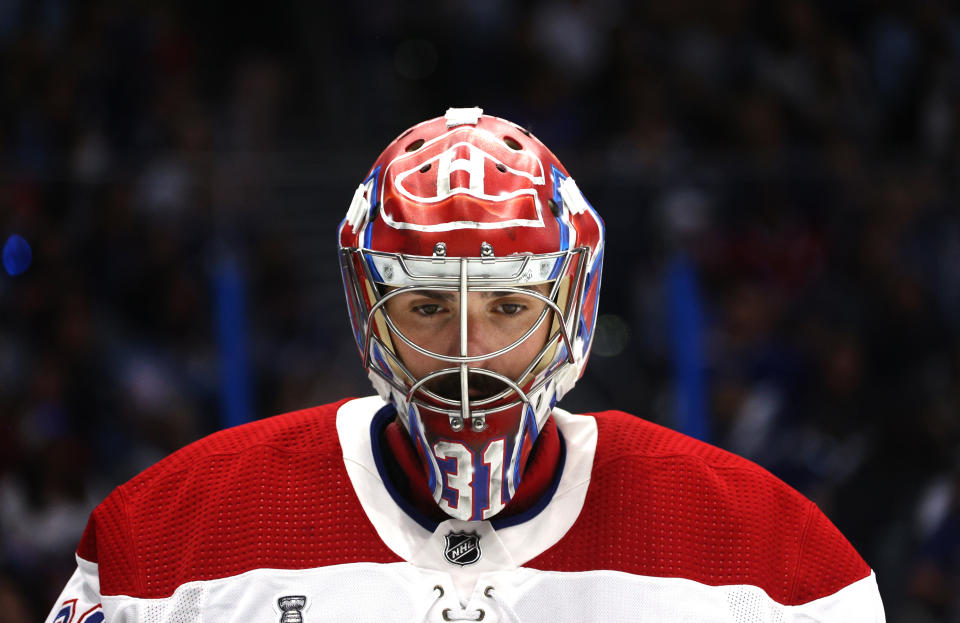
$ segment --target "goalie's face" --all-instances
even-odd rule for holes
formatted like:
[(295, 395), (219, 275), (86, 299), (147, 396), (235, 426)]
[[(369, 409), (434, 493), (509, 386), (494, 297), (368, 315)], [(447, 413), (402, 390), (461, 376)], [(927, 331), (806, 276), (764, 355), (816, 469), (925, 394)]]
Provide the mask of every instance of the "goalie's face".
[[(471, 362), (469, 368), (488, 370), (520, 383), (525, 372), (544, 347), (550, 328), (551, 313), (544, 315), (545, 303), (533, 296), (512, 292), (490, 291), (468, 293), (467, 299), (465, 340), (461, 339), (460, 293), (434, 290), (417, 290), (396, 295), (387, 302), (387, 311), (397, 330), (408, 339), (426, 351), (451, 357), (462, 356), (464, 347), (468, 357), (475, 357), (496, 353), (519, 341), (515, 346), (496, 356)], [(397, 353), (409, 372), (418, 380), (431, 373), (457, 365), (418, 351), (396, 335), (391, 335)], [(469, 377), (469, 398), (471, 402), (491, 397), (506, 389), (506, 384), (494, 377), (471, 373)], [(460, 400), (462, 393), (460, 374), (451, 373), (438, 376), (425, 383), (427, 389), (449, 399)], [(530, 286), (531, 291), (544, 295), (548, 294), (548, 285)]]

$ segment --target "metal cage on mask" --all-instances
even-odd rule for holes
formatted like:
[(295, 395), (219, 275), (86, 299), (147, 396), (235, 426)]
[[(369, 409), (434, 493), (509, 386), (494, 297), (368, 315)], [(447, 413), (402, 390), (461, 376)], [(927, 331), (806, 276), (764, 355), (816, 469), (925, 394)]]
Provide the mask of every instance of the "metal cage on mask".
[[(492, 247), (484, 243), (479, 257), (445, 257), (445, 247), (439, 243), (433, 256), (418, 256), (353, 248), (341, 249), (341, 259), (353, 327), (366, 369), (400, 394), (404, 403), (447, 415), (452, 432), (462, 431), (468, 421), (474, 432), (485, 430), (487, 416), (525, 405), (542, 414), (543, 399), (553, 402), (564, 389), (542, 395), (542, 390), (566, 372), (573, 382), (578, 377), (575, 337), (582, 304), (590, 251), (587, 246), (546, 254), (524, 254), (494, 257)], [(452, 293), (459, 296), (459, 354), (451, 355), (431, 351), (406, 336), (386, 311), (387, 302), (403, 293), (424, 291)], [(468, 355), (468, 295), (483, 292), (501, 292), (529, 297), (544, 304), (538, 317), (522, 335), (507, 345), (492, 352)], [(551, 330), (542, 347), (519, 376), (512, 379), (500, 373), (470, 364), (498, 357), (518, 347), (531, 337), (544, 322), (551, 322)], [(393, 345), (391, 334), (420, 354), (452, 365), (416, 378), (404, 364)], [(492, 377), (504, 385), (504, 389), (492, 396), (469, 400), (469, 374)], [(454, 374), (459, 375), (460, 400), (442, 396), (427, 387), (433, 379)], [(550, 284), (549, 294), (545, 295), (529, 288), (539, 284)], [(407, 409), (397, 409), (403, 418)]]

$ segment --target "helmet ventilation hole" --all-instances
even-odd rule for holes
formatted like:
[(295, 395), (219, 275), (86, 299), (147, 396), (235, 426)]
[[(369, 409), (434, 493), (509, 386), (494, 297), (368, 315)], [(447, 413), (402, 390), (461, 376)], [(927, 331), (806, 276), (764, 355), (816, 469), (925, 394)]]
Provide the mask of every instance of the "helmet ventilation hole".
[(406, 152), (412, 152), (417, 150), (423, 145), (425, 141), (421, 138), (414, 141), (408, 145), (405, 149)]
[(515, 139), (509, 136), (505, 136), (503, 139), (506, 145), (512, 149), (518, 151), (522, 149), (522, 147), (519, 142)]
[(505, 165), (502, 163), (497, 163), (496, 166), (497, 170), (501, 172), (501, 173), (505, 173), (507, 169)]
[(421, 173), (425, 173), (429, 171), (432, 165), (431, 163), (428, 163), (419, 169), (420, 174)]
[(548, 199), (548, 204), (552, 214), (557, 218), (560, 214), (560, 209), (557, 203), (553, 198)]

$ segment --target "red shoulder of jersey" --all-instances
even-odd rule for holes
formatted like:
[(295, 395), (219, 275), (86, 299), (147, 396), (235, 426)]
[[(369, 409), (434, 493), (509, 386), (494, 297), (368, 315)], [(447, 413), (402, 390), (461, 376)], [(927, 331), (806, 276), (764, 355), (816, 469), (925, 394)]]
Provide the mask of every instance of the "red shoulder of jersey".
[(393, 562), (400, 560), (385, 546), (366, 517), (352, 489), (343, 462), (336, 429), (336, 413), (342, 402), (276, 416), (216, 433), (179, 450), (115, 490), (92, 514), (77, 551), (81, 558), (98, 563), (102, 595), (122, 594), (146, 598), (167, 597), (183, 582), (224, 577), (259, 568), (297, 569), (360, 561)]
[(584, 508), (571, 530), (555, 545), (526, 566), (561, 571), (609, 569), (650, 576), (684, 578), (711, 585), (745, 584), (758, 586), (779, 603), (793, 606), (828, 595), (870, 574), (868, 566), (849, 543), (814, 504), (758, 465), (731, 453), (623, 412), (605, 412), (594, 415), (598, 426), (597, 450)]

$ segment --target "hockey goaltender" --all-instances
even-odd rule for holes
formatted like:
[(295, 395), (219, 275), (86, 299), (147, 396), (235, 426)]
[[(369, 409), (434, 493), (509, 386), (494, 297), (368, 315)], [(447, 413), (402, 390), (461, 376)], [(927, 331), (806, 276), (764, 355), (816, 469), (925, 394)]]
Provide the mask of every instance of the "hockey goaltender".
[(180, 450), (115, 490), (92, 514), (77, 551), (77, 570), (46, 619), (47, 623), (166, 622), (320, 623), (333, 621), (648, 622), (883, 622), (884, 614), (873, 571), (815, 505), (758, 466), (744, 459), (625, 413), (613, 411), (576, 415), (555, 406), (584, 372), (594, 332), (604, 250), (604, 224), (555, 155), (523, 128), (470, 107), (416, 125), (391, 142), (359, 185), (339, 230), (339, 255), (353, 337), (377, 394), (268, 418), (212, 435)]

